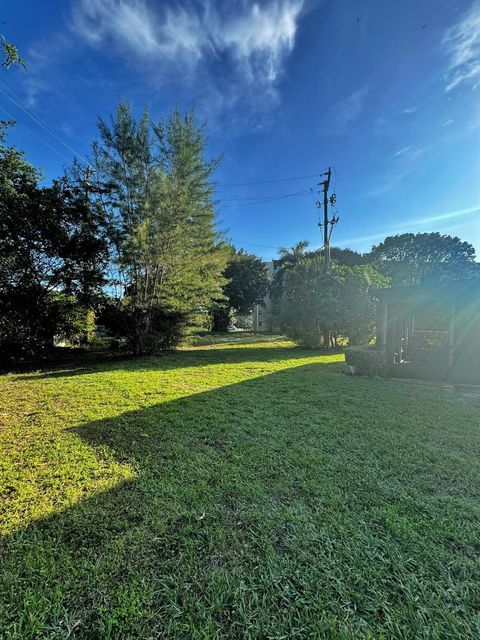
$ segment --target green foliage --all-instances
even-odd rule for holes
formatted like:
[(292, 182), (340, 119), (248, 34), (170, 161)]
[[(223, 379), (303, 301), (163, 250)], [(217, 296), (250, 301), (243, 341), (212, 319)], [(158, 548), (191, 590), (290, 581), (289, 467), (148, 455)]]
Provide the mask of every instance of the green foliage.
[(101, 209), (86, 204), (82, 190), (65, 178), (48, 187), (38, 187), (39, 173), (24, 160), (23, 153), (4, 145), (4, 131), (0, 146), (0, 351), (4, 353), (33, 353), (51, 346), (59, 321), (59, 311), (55, 301), (58, 295), (75, 296), (76, 302), (84, 307), (92, 305), (104, 281), (103, 276), (107, 255), (107, 247)]
[(274, 305), (276, 304), (283, 294), (283, 291), (285, 283), (285, 276), (288, 270), (292, 268), (301, 260), (306, 256), (305, 252), (309, 245), (309, 241), (300, 241), (291, 248), (283, 247), (279, 248), (279, 256), (278, 265), (274, 275), (271, 290), (271, 295)]
[(85, 346), (92, 342), (94, 338), (95, 326), (95, 314), (94, 310), (79, 303), (77, 298), (71, 295), (59, 294), (53, 294), (49, 295), (48, 304), (48, 321), (54, 336), (62, 337), (68, 342), (73, 345), (80, 346)]
[(106, 202), (111, 214), (117, 283), (120, 289), (119, 296), (133, 324), (128, 335), (135, 353), (141, 353), (151, 341), (149, 334), (154, 331), (155, 313), (173, 311), (188, 317), (190, 322), (205, 314), (213, 300), (220, 298), (225, 280), (222, 276), (230, 251), (215, 229), (212, 176), (219, 162), (205, 160), (206, 140), (204, 128), (196, 124), (193, 113), (181, 114), (177, 109), (157, 124), (151, 122), (147, 112), (137, 122), (127, 105), (119, 105), (116, 115), (109, 124), (99, 120), (100, 141), (95, 145), (97, 191), (109, 191)]
[(255, 304), (262, 304), (269, 290), (270, 282), (264, 262), (254, 254), (247, 253), (240, 249), (229, 261), (223, 275), (227, 281), (223, 288), (224, 300), (216, 302), (212, 310), (215, 330), (227, 330), (231, 315), (246, 316), (250, 314)]
[(371, 288), (388, 286), (389, 280), (370, 265), (341, 268), (339, 297), (341, 301), (339, 319), (340, 335), (347, 337), (349, 345), (357, 345), (368, 342), (374, 337), (376, 316), (376, 302), (370, 292)]
[(345, 351), (345, 358), (346, 362), (349, 366), (353, 367), (355, 374), (385, 377), (388, 373), (388, 368), (386, 352), (381, 349), (377, 349), (375, 345), (364, 345), (362, 346), (350, 346)]
[(223, 335), (222, 344), (144, 358), (68, 367), (29, 374), (0, 376), (0, 638), (7, 640), (125, 640), (129, 639), (196, 640), (321, 640), (468, 640), (479, 638), (480, 470), (478, 408), (445, 393), (442, 387), (380, 378), (345, 377), (343, 356), (300, 350), (283, 343), (230, 344)]
[(368, 263), (368, 256), (366, 256), (348, 248), (331, 247), (330, 251), (331, 259), (338, 264), (351, 267), (360, 265)]
[(373, 338), (375, 322), (375, 303), (369, 292), (370, 287), (386, 286), (387, 280), (370, 265), (350, 267), (332, 264), (330, 270), (326, 271), (323, 257), (315, 254), (301, 260), (285, 273), (283, 293), (279, 306), (279, 320), (283, 331), (290, 337), (308, 347), (331, 346), (343, 337), (351, 344), (358, 344)]
[(262, 303), (268, 292), (269, 284), (269, 280), (265, 264), (260, 258), (253, 254), (249, 254), (240, 249), (236, 254), (229, 262), (224, 273), (227, 283), (223, 286), (223, 291), (231, 308), (239, 314), (247, 314), (252, 311), (255, 304)]
[(98, 323), (104, 326), (109, 335), (116, 338), (126, 336), (134, 340), (137, 334), (142, 342), (142, 348), (145, 353), (153, 353), (157, 351), (173, 348), (179, 344), (186, 328), (188, 318), (186, 314), (180, 310), (168, 309), (156, 306), (148, 312), (140, 307), (133, 307), (125, 300), (106, 298), (101, 306), (98, 315)]
[(373, 247), (369, 257), (379, 270), (391, 278), (393, 286), (414, 285), (427, 280), (436, 281), (448, 279), (457, 280), (465, 278), (478, 277), (480, 273), (479, 268), (475, 261), (475, 250), (472, 245), (455, 237), (438, 233), (407, 233), (388, 237), (381, 243)]

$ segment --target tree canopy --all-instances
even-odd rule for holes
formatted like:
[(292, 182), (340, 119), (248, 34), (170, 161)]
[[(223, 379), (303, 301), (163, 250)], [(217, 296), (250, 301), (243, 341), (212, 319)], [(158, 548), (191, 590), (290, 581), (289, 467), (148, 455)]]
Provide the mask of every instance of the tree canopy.
[(62, 296), (72, 297), (81, 305), (91, 305), (103, 284), (107, 255), (107, 246), (102, 209), (86, 204), (82, 190), (65, 178), (56, 182), (50, 187), (39, 187), (40, 174), (25, 160), (23, 153), (5, 145), (5, 130), (3, 129), (0, 140), (0, 342), (4, 350), (15, 345), (17, 351), (35, 351), (51, 342), (57, 327), (53, 319), (57, 315), (59, 301)]
[(475, 259), (475, 250), (472, 245), (455, 237), (435, 233), (408, 233), (388, 237), (381, 243), (373, 247), (368, 259), (377, 266), (382, 272), (391, 277), (393, 286), (406, 285), (414, 285), (426, 280), (462, 279), (478, 276), (479, 272)]
[(342, 338), (347, 340), (350, 345), (369, 341), (374, 335), (375, 303), (369, 291), (372, 286), (387, 286), (386, 278), (369, 265), (349, 267), (333, 263), (327, 272), (323, 255), (311, 255), (302, 259), (286, 273), (283, 294), (279, 304), (279, 319), (282, 330), (288, 335), (308, 347), (333, 346)]
[(215, 330), (226, 330), (233, 314), (244, 315), (251, 313), (255, 304), (262, 304), (270, 288), (270, 281), (265, 264), (258, 256), (239, 250), (231, 257), (223, 274), (226, 282), (223, 288), (223, 299), (215, 303), (213, 307), (213, 318)]
[(240, 249), (229, 262), (223, 276), (228, 280), (223, 289), (224, 295), (229, 306), (239, 314), (247, 314), (251, 312), (255, 304), (261, 304), (268, 292), (270, 281), (266, 270), (266, 266), (264, 262), (254, 254), (250, 254)]

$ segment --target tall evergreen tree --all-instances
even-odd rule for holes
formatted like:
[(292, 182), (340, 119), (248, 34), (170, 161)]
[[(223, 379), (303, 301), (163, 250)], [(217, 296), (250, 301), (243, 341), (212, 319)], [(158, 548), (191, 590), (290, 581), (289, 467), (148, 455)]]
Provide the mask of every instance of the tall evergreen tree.
[(119, 305), (125, 317), (125, 329), (136, 353), (154, 348), (159, 335), (158, 319), (165, 316), (185, 318), (192, 322), (193, 318), (210, 308), (212, 301), (222, 296), (223, 273), (230, 251), (215, 228), (213, 175), (219, 160), (206, 161), (206, 138), (204, 128), (196, 124), (193, 112), (183, 114), (176, 110), (156, 124), (151, 122), (147, 110), (138, 122), (127, 105), (121, 104), (110, 123), (99, 120), (100, 139), (94, 146), (97, 179), (101, 182), (99, 191), (109, 190), (104, 202), (111, 215)]

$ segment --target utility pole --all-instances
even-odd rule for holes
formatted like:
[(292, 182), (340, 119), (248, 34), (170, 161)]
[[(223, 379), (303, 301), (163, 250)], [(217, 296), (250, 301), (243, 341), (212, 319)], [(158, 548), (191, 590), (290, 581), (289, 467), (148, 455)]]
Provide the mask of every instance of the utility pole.
[[(334, 215), (330, 221), (328, 217), (328, 204), (334, 205), (336, 201), (336, 194), (331, 194), (330, 199), (328, 194), (330, 185), (331, 175), (331, 167), (329, 167), (327, 171), (320, 176), (327, 176), (324, 181), (320, 182), (318, 186), (321, 186), (323, 191), (323, 223), (319, 222), (318, 224), (321, 229), (323, 226), (323, 239), (324, 243), (323, 246), (325, 259), (326, 269), (330, 268), (331, 259), (330, 250), (330, 240), (333, 230), (334, 225), (338, 223), (339, 217)], [(317, 201), (317, 207), (321, 208), (321, 203)]]
[(331, 174), (331, 168), (329, 167), (327, 172), (323, 175), (327, 176), (326, 180), (322, 182), (323, 188), (323, 192), (324, 222), (324, 250), (326, 265), (326, 269), (329, 270), (331, 258), (330, 255), (329, 232), (328, 209), (328, 192), (330, 184)]

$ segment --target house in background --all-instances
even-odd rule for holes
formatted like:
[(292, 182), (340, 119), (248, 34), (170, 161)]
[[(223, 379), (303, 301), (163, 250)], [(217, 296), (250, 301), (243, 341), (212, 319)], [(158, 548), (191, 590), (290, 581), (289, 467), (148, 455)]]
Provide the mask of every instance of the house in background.
[(385, 350), (389, 372), (396, 377), (414, 377), (480, 384), (480, 281), (463, 281), (435, 283), (382, 289), (376, 289), (375, 294), (378, 300), (377, 311), (377, 349)]

